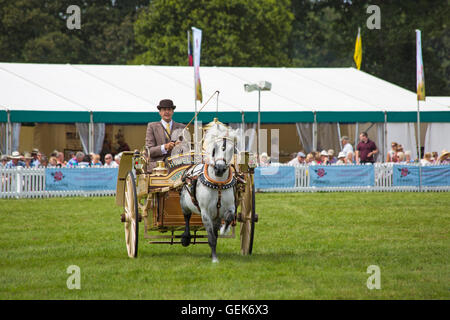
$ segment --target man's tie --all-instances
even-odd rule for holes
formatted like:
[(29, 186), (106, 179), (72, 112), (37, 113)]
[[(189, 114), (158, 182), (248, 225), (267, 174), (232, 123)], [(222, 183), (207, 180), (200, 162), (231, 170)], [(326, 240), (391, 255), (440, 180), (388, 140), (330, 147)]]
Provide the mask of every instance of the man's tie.
[(170, 132), (171, 134), (170, 130), (171, 131), (170, 127), (170, 123), (166, 123), (166, 128), (168, 135), (169, 140), (170, 138)]

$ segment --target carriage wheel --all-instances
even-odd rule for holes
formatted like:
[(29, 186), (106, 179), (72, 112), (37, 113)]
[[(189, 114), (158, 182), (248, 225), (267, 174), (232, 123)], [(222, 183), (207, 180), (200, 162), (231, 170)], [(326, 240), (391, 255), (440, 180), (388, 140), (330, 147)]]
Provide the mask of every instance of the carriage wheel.
[(241, 204), (241, 212), (240, 216), (241, 226), (240, 236), (241, 244), (241, 253), (244, 255), (248, 255), (252, 254), (255, 225), (256, 219), (257, 221), (255, 210), (255, 189), (253, 181), (253, 175), (249, 174), (248, 177), (243, 200)]
[(138, 204), (135, 179), (133, 172), (129, 171), (126, 176), (125, 187), (124, 207), (125, 223), (124, 221), (125, 229), (125, 238), (128, 255), (131, 258), (136, 258), (138, 251), (138, 241), (139, 221)]

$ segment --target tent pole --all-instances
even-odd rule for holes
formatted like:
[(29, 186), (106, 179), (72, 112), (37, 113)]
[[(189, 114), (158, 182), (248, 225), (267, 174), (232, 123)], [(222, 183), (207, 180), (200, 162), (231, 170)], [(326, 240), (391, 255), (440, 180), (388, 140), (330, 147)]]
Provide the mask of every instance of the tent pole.
[(11, 140), (12, 134), (12, 129), (10, 115), (10, 111), (11, 110), (7, 109), (7, 114), (6, 133), (6, 148), (5, 150), (7, 155), (11, 155), (12, 151), (11, 149), (12, 147), (12, 138)]
[(382, 162), (384, 162), (384, 159), (387, 159), (387, 152), (388, 148), (387, 137), (387, 111), (384, 111), (384, 130), (383, 145), (384, 143), (383, 157)]
[(91, 153), (89, 154), (94, 153), (94, 126), (93, 117), (93, 113), (94, 112), (90, 111), (90, 115), (89, 130), (88, 147), (88, 152)]
[(313, 130), (313, 150), (316, 151), (317, 151), (317, 116), (316, 111), (314, 111), (314, 115)]
[(342, 151), (341, 136), (341, 131), (339, 122), (337, 122), (337, 127), (339, 142), (339, 146), (341, 151)]

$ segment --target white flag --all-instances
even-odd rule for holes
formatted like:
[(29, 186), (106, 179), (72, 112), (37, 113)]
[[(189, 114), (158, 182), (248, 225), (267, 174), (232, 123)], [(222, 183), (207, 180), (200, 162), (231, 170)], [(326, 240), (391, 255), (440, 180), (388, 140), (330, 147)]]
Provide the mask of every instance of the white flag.
[(195, 99), (200, 101), (201, 103), (202, 101), (202, 91), (199, 70), (200, 62), (201, 46), (202, 34), (202, 30), (194, 27), (192, 27), (193, 37), (193, 58), (194, 62), (195, 80)]

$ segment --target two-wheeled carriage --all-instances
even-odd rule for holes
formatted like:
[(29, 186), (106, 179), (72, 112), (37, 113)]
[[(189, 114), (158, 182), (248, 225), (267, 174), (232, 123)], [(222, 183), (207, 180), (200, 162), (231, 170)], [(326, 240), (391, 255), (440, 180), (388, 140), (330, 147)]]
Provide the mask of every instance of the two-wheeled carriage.
[[(144, 152), (130, 152), (123, 153), (119, 166), (116, 199), (116, 204), (124, 209), (121, 220), (124, 224), (126, 246), (129, 258), (137, 258), (140, 223), (144, 221), (144, 239), (148, 239), (150, 244), (180, 244), (181, 232), (185, 230), (185, 220), (180, 203), (180, 197), (181, 189), (186, 185), (185, 172), (196, 164), (204, 162), (205, 154), (192, 152), (179, 154), (169, 158), (165, 162), (159, 161), (156, 166), (151, 172), (147, 172), (147, 158)], [(242, 152), (233, 155), (230, 174), (236, 182), (233, 187), (236, 203), (233, 222), (231, 224), (231, 235), (222, 235), (221, 238), (235, 238), (236, 234), (235, 229), (236, 224), (240, 223), (240, 242), (241, 254), (247, 255), (252, 253), (255, 225), (258, 219), (255, 210), (254, 168), (248, 152)], [(190, 219), (190, 244), (196, 244), (207, 243), (204, 224), (200, 215), (193, 214)]]

